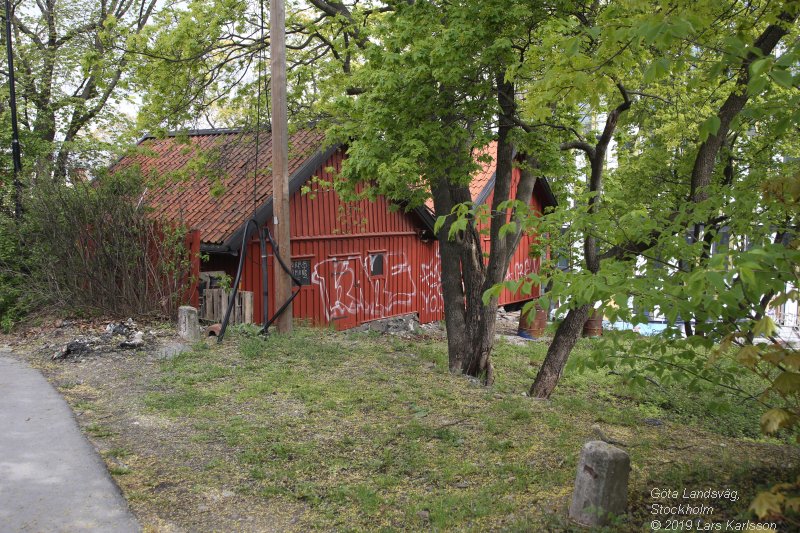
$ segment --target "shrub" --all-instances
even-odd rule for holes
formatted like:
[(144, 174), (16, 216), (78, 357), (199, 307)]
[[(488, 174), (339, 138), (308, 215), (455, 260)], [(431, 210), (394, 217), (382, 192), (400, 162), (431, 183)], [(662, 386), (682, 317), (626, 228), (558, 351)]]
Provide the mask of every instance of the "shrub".
[(30, 191), (23, 220), (19, 225), (6, 224), (0, 237), (0, 270), (4, 275), (0, 282), (14, 289), (0, 297), (0, 312), (5, 320), (13, 320), (21, 311), (46, 307), (71, 313), (102, 313), (118, 315), (171, 315), (181, 301), (189, 282), (190, 264), (184, 229), (155, 219), (148, 212), (142, 197), (146, 191), (139, 172), (127, 171), (101, 177), (93, 182), (67, 185), (44, 181), (36, 184)]

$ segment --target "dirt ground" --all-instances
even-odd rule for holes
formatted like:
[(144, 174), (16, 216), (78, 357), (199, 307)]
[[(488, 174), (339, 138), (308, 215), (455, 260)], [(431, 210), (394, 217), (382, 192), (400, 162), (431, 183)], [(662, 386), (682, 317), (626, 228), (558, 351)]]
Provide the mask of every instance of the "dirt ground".
[[(151, 343), (139, 350), (116, 349), (102, 354), (94, 354), (55, 362), (51, 358), (63, 344), (76, 337), (91, 334), (100, 335), (110, 320), (66, 321), (54, 320), (40, 327), (28, 328), (17, 335), (0, 337), (0, 345), (7, 345), (19, 356), (43, 373), (69, 403), (81, 428), (104, 459), (146, 532), (211, 531), (284, 531), (292, 527), (297, 515), (303, 512), (302, 508), (293, 509), (277, 508), (263, 498), (251, 498), (225, 490), (206, 492), (184, 484), (185, 470), (203, 470), (209, 465), (196, 457), (225, 457), (225, 449), (207, 449), (214, 444), (192, 442), (193, 429), (189, 423), (180, 419), (168, 419), (147, 414), (142, 399), (153, 390), (159, 376), (159, 363), (181, 347), (188, 348), (175, 334), (173, 328), (163, 324), (150, 324), (142, 327), (151, 334)], [(207, 448), (203, 454), (188, 453), (198, 447)], [(232, 488), (237, 480), (229, 480)]]
[[(171, 389), (162, 369), (163, 361), (183, 349), (191, 349), (177, 338), (172, 327), (162, 324), (139, 325), (147, 340), (146, 345), (132, 349), (116, 349), (117, 338), (93, 353), (55, 361), (51, 358), (69, 341), (80, 336), (99, 336), (106, 330), (109, 320), (81, 321), (52, 320), (12, 335), (0, 336), (0, 345), (7, 345), (19, 356), (41, 371), (69, 402), (82, 429), (104, 458), (111, 472), (146, 531), (271, 531), (304, 530), (311, 524), (310, 507), (303, 499), (265, 498), (252, 474), (243, 468), (218, 468), (219, 465), (235, 465), (241, 460), (234, 448), (227, 444), (224, 435), (208, 439), (208, 428), (197, 418), (177, 416), (167, 417), (148, 408), (144, 399)], [(680, 462), (689, 447), (708, 446), (708, 455), (769, 457), (768, 465), (797, 465), (800, 461), (797, 448), (729, 439), (710, 440), (703, 431), (694, 436), (681, 435), (674, 439), (652, 438), (663, 450), (652, 459), (653, 464)], [(512, 337), (516, 332), (519, 314), (500, 312), (497, 334)], [(301, 403), (276, 398), (282, 417), (301, 417), (305, 408)], [(626, 428), (612, 425), (619, 430), (615, 435), (630, 438), (642, 431), (655, 435), (663, 428)], [(631, 503), (644, 513), (645, 492)], [(510, 402), (506, 394), (495, 393), (488, 401)], [(442, 336), (435, 325), (424, 330), (427, 335)], [(247, 420), (247, 411), (232, 411), (231, 415)], [(566, 459), (562, 458), (551, 468), (561, 468)], [(513, 530), (545, 530), (521, 526)], [(529, 421), (520, 413), (521, 423)], [(566, 491), (556, 499), (564, 500)]]

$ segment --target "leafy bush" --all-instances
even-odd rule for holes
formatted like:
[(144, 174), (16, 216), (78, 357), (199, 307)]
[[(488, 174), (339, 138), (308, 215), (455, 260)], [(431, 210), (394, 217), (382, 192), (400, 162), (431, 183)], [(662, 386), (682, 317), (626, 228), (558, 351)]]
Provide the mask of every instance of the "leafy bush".
[(134, 171), (103, 176), (94, 182), (66, 185), (43, 181), (35, 185), (28, 198), (21, 224), (6, 223), (0, 233), (0, 281), (4, 289), (0, 302), (3, 323), (5, 328), (24, 311), (47, 308), (74, 313), (98, 313), (132, 315), (166, 315), (172, 313), (185, 295), (190, 273), (190, 259), (185, 243), (185, 229), (152, 219), (142, 199), (145, 189), (140, 175)]
[(7, 333), (22, 313), (19, 304), (22, 282), (18, 274), (20, 265), (19, 256), (19, 245), (13, 220), (4, 216), (0, 220), (0, 329)]

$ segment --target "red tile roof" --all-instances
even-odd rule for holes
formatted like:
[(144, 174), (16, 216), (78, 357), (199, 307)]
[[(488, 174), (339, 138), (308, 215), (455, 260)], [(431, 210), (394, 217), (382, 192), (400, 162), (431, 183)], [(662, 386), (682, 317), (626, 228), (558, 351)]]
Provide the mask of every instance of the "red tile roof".
[[(272, 193), (271, 164), (271, 134), (263, 131), (259, 136), (258, 176), (255, 196), (253, 189), (255, 161), (256, 135), (252, 132), (242, 132), (238, 130), (200, 130), (188, 133), (185, 141), (173, 135), (163, 139), (147, 138), (140, 142), (140, 151), (119, 161), (114, 169), (121, 169), (138, 165), (144, 175), (152, 178), (143, 200), (153, 207), (156, 215), (172, 220), (181, 220), (188, 228), (200, 230), (203, 243), (221, 244), (246, 222), (252, 215), (254, 210), (268, 201)], [(300, 130), (291, 136), (289, 143), (289, 174), (290, 178), (310, 158), (323, 147), (324, 132), (313, 130)], [(223, 194), (213, 195), (214, 189), (218, 189)], [(202, 160), (196, 156), (202, 156), (206, 164), (198, 165)]]
[[(497, 146), (497, 140), (492, 142), (474, 154), (475, 160), (482, 167), (476, 171), (470, 183), (470, 195), (473, 201), (476, 201), (491, 180), (496, 170)], [(487, 162), (481, 161), (477, 158), (488, 155), (492, 159)]]
[[(253, 183), (256, 140), (254, 133), (237, 130), (195, 130), (187, 133), (185, 137), (171, 136), (161, 139), (149, 137), (141, 141), (137, 152), (122, 158), (113, 169), (118, 170), (138, 165), (144, 175), (151, 180), (143, 199), (154, 209), (156, 216), (181, 221), (189, 228), (200, 230), (202, 243), (222, 245), (252, 216), (254, 210), (264, 205), (272, 196), (271, 165), (271, 134), (263, 131), (259, 137), (259, 169), (254, 205)], [(325, 132), (307, 129), (298, 131), (291, 136), (289, 146), (289, 179), (311, 158), (322, 151)], [(477, 161), (480, 167), (475, 173), (470, 184), (471, 197), (475, 202), (492, 182), (496, 168), (497, 142), (492, 142), (475, 154), (476, 161), (482, 155), (492, 156), (490, 161)], [(430, 198), (425, 204), (432, 213), (433, 205)], [(216, 188), (221, 194), (212, 194)]]
[[(496, 170), (497, 145), (497, 141), (493, 141), (481, 149), (475, 152), (474, 156), (476, 162), (481, 166), (474, 174), (469, 186), (471, 199), (476, 202), (481, 194), (490, 182)], [(434, 210), (432, 198), (426, 201), (426, 206), (432, 211)], [(491, 157), (491, 161), (481, 161), (477, 158), (487, 155)]]

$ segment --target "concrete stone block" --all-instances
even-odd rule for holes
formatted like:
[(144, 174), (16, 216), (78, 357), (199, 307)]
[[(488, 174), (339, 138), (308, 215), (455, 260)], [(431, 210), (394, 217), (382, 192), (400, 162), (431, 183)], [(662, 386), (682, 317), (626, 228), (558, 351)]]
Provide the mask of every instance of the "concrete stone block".
[(630, 469), (630, 457), (625, 451), (603, 441), (591, 441), (584, 444), (578, 466), (572, 503), (569, 510), (570, 518), (581, 525), (590, 526), (600, 526), (608, 524), (612, 516), (624, 514), (627, 507), (628, 484)]
[(178, 335), (185, 340), (193, 342), (198, 341), (201, 337), (201, 333), (200, 329), (197, 309), (190, 306), (181, 306), (178, 310)]

